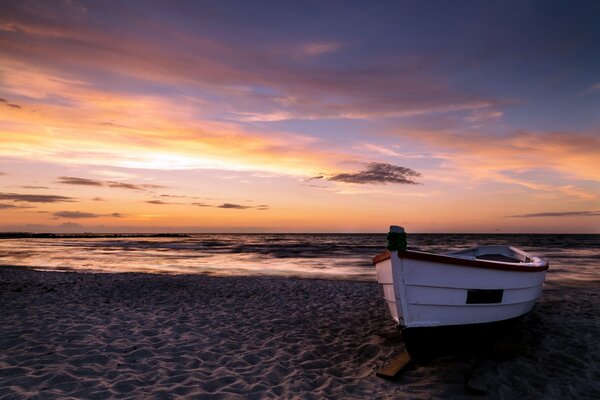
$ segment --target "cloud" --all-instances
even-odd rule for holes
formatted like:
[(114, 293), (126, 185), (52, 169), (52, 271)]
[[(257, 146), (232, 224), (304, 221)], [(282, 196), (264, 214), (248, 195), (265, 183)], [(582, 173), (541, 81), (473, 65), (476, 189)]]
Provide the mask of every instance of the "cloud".
[(228, 203), (224, 203), (215, 207), (219, 208), (228, 209), (235, 209), (242, 210), (247, 209), (268, 210), (269, 206), (268, 205), (248, 206), (238, 204)]
[(105, 201), (105, 199), (101, 197), (98, 196), (91, 199), (94, 201)]
[(105, 216), (119, 218), (124, 217), (124, 215), (120, 213), (100, 214), (86, 212), (72, 211), (60, 211), (58, 212), (54, 212), (53, 215), (58, 218), (84, 219), (85, 218), (96, 218)]
[(152, 184), (135, 184), (119, 182), (111, 181), (106, 181), (106, 186), (113, 188), (119, 188), (133, 190), (141, 191), (145, 191), (149, 189), (154, 189), (165, 188), (165, 186)]
[(22, 205), (8, 204), (4, 203), (0, 203), (0, 210), (7, 209), (20, 209), (27, 208), (31, 208), (33, 207)]
[(579, 96), (585, 95), (589, 94), (598, 90), (600, 90), (600, 83), (597, 83), (593, 84), (581, 92), (580, 91)]
[(43, 186), (39, 186), (23, 185), (25, 186), (21, 186), (21, 188), (30, 189), (50, 189), (49, 187)]
[(12, 108), (19, 109), (23, 108), (20, 105), (8, 102), (6, 99), (2, 98), (0, 98), (0, 103), (2, 103), (6, 106)]
[(60, 224), (57, 228), (61, 230), (81, 229), (83, 226), (77, 223), (70, 222), (67, 222)]
[(140, 191), (145, 191), (149, 189), (153, 189), (164, 188), (165, 186), (150, 184), (136, 184), (113, 181), (106, 181), (83, 178), (62, 176), (58, 178), (57, 182), (63, 184), (75, 185), (92, 186), (103, 186), (113, 188), (119, 188)]
[(159, 200), (148, 200), (150, 201), (146, 201), (146, 203), (158, 205), (168, 205), (179, 204), (183, 204), (181, 203), (170, 202), (166, 202)]
[(197, 199), (201, 197), (193, 196), (181, 195), (177, 195), (161, 194), (160, 197), (171, 198), (184, 198)]
[(475, 110), (471, 112), (465, 117), (465, 121), (477, 124), (483, 124), (496, 121), (503, 117), (504, 113), (500, 111), (496, 110), (492, 108), (488, 108), (482, 109)]
[[(549, 179), (547, 185), (538, 185), (540, 183), (522, 176), (526, 172), (542, 169), (555, 175), (560, 174), (572, 182), (576, 180), (588, 180), (600, 183), (600, 164), (597, 159), (600, 152), (600, 138), (596, 132), (556, 131), (552, 132), (526, 131), (515, 131), (501, 135), (485, 134), (475, 131), (456, 131), (450, 129), (416, 130), (412, 131), (400, 130), (395, 136), (404, 140), (413, 140), (444, 161), (445, 169), (428, 173), (428, 180), (434, 179), (450, 183), (480, 182), (496, 182), (523, 186), (534, 190), (551, 191), (572, 189), (563, 185), (550, 184), (557, 179)], [(452, 176), (453, 172), (459, 175)]]
[(26, 194), (4, 193), (0, 193), (0, 200), (8, 200), (20, 202), (43, 203), (71, 202), (75, 201), (75, 199), (70, 197), (55, 195), (44, 195)]
[(217, 208), (230, 209), (247, 209), (252, 208), (254, 207), (236, 204), (228, 203), (224, 203), (216, 207), (219, 207)]
[[(368, 50), (354, 42), (354, 52), (341, 62), (326, 64), (312, 61), (319, 56), (339, 51), (343, 46), (335, 40), (317, 40), (301, 43), (288, 37), (271, 34), (272, 40), (263, 46), (247, 45), (261, 39), (250, 36), (233, 41), (210, 31), (219, 13), (196, 13), (195, 20), (201, 20), (209, 15), (203, 35), (195, 28), (182, 23), (175, 29), (164, 29), (177, 17), (164, 10), (147, 11), (160, 16), (154, 25), (157, 35), (141, 35), (148, 30), (140, 16), (130, 16), (123, 8), (90, 6), (85, 23), (62, 16), (38, 15), (33, 17), (28, 7), (16, 3), (4, 11), (4, 22), (10, 29), (3, 44), (6, 58), (31, 65), (47, 66), (77, 75), (80, 80), (98, 79), (98, 75), (115, 77), (117, 83), (126, 76), (130, 87), (151, 81), (199, 91), (207, 104), (217, 98), (225, 100), (221, 113), (237, 120), (236, 113), (306, 119), (335, 118), (368, 118), (372, 116), (397, 116), (495, 107), (504, 101), (484, 96), (467, 89), (453, 87), (438, 69), (448, 63), (443, 55), (438, 55), (436, 64), (430, 55), (406, 49), (400, 52), (391, 52), (375, 44)], [(456, 68), (456, 57), (448, 57), (450, 67)], [(119, 121), (113, 122), (112, 115), (101, 119), (117, 126)], [(222, 22), (225, 26), (232, 22), (226, 17)], [(108, 27), (104, 22), (108, 15), (111, 22)], [(298, 62), (298, 58), (307, 58), (310, 62)], [(474, 61), (463, 57), (465, 65)], [(44, 96), (29, 90), (31, 95)]]
[(63, 218), (72, 218), (76, 219), (81, 218), (96, 218), (102, 216), (99, 214), (85, 212), (73, 211), (58, 211), (60, 212), (55, 212), (52, 214), (56, 217)]
[(57, 182), (63, 184), (75, 185), (92, 186), (103, 186), (104, 184), (102, 181), (83, 178), (63, 176), (58, 178)]
[(600, 209), (595, 211), (584, 211), (562, 212), (552, 212), (536, 213), (516, 215), (509, 216), (509, 218), (532, 218), (555, 217), (593, 217), (600, 216)]
[(7, 174), (3, 172), (0, 172), (0, 176), (5, 175)]
[(411, 178), (422, 176), (421, 174), (409, 168), (397, 166), (385, 163), (372, 162), (368, 164), (366, 169), (355, 173), (343, 173), (337, 174), (327, 177), (328, 180), (350, 183), (361, 184), (384, 184), (388, 183), (403, 184), (420, 184)]
[[(22, 130), (19, 135), (11, 135), (0, 139), (2, 149), (0, 153), (30, 159), (35, 155), (36, 160), (63, 164), (90, 165), (167, 170), (202, 169), (269, 171), (299, 175), (313, 174), (315, 169), (323, 169), (323, 160), (334, 160), (347, 157), (337, 151), (316, 147), (319, 139), (299, 134), (279, 131), (275, 134), (235, 123), (210, 121), (192, 115), (197, 106), (184, 99), (176, 110), (168, 105), (174, 102), (165, 97), (111, 92), (108, 87), (101, 89), (92, 89), (92, 83), (82, 88), (75, 84), (53, 89), (48, 95), (58, 96), (63, 100), (56, 105), (36, 102), (39, 112), (28, 111), (27, 115), (11, 120)], [(61, 82), (59, 77), (41, 71), (8, 81), (22, 82), (18, 88), (29, 87), (36, 93), (43, 92), (45, 86)], [(133, 127), (128, 129), (116, 128), (109, 130), (98, 128), (94, 123), (98, 115), (109, 113), (130, 121)], [(140, 185), (119, 179), (109, 178), (112, 187), (134, 190), (152, 190), (161, 185)], [(104, 180), (68, 177), (62, 177), (65, 184), (110, 185)], [(36, 128), (41, 125), (56, 126), (62, 134), (49, 142), (46, 136)], [(316, 159), (322, 167), (313, 166)], [(0, 77), (4, 72), (0, 64)], [(63, 115), (71, 115), (68, 120)]]
[(224, 209), (244, 210), (248, 209), (265, 210), (269, 210), (269, 206), (264, 204), (255, 206), (250, 206), (232, 203), (223, 203), (219, 205), (214, 205), (203, 203), (197, 202), (192, 204), (199, 207), (212, 207)]
[(340, 49), (343, 46), (339, 43), (335, 42), (310, 42), (305, 44), (301, 46), (301, 52), (306, 55), (313, 56), (318, 56), (320, 55), (334, 52)]

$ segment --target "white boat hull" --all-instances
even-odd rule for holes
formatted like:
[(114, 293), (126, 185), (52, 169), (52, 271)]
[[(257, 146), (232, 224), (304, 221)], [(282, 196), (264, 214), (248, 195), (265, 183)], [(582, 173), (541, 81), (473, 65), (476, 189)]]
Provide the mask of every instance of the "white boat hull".
[(415, 252), (402, 252), (392, 251), (387, 258), (381, 257), (375, 261), (378, 281), (383, 287), (384, 297), (394, 320), (405, 328), (433, 327), (490, 323), (519, 317), (530, 311), (541, 293), (547, 267), (545, 261), (536, 258), (526, 259), (531, 262), (518, 264), (492, 261), (485, 262), (465, 259), (465, 265), (458, 265), (463, 261), (454, 257)]

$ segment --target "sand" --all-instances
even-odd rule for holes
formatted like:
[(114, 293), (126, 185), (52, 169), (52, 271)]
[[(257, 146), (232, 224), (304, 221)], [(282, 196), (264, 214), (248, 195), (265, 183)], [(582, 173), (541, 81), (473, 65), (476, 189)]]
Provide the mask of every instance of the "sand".
[(598, 283), (547, 287), (542, 300), (507, 339), (490, 353), (477, 355), (450, 355), (422, 363), (414, 363), (393, 381), (377, 378), (373, 371), (398, 352), (402, 345), (376, 283), (255, 277), (174, 276), (143, 274), (99, 274), (44, 272), (0, 266), (0, 399), (45, 398), (97, 399), (118, 398), (269, 399), (377, 398), (388, 399), (473, 398), (464, 382), (484, 381), (482, 398), (600, 398), (600, 289)]

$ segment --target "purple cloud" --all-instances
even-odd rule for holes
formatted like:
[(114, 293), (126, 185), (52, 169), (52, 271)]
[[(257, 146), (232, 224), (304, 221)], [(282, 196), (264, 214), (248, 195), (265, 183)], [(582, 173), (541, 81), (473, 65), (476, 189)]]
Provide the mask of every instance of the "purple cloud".
[(91, 179), (75, 177), (62, 176), (58, 178), (57, 182), (63, 184), (75, 185), (90, 186), (103, 186), (113, 188), (117, 188), (140, 191), (145, 191), (149, 189), (153, 189), (164, 188), (165, 186), (158, 185), (152, 184), (136, 184), (112, 181), (106, 181)]
[(120, 213), (100, 214), (86, 212), (74, 211), (60, 211), (58, 212), (54, 212), (53, 215), (58, 218), (82, 219), (89, 218), (96, 218), (106, 216), (118, 218), (124, 217), (124, 215)]
[(58, 178), (57, 182), (63, 184), (75, 185), (92, 186), (102, 186), (104, 185), (102, 181), (83, 178), (63, 176)]
[(8, 200), (20, 202), (41, 203), (71, 202), (75, 201), (75, 199), (70, 197), (55, 195), (44, 195), (26, 194), (4, 193), (0, 193), (0, 200)]
[[(355, 173), (342, 173), (333, 175), (327, 178), (328, 180), (335, 181), (359, 184), (384, 184), (388, 183), (403, 184), (420, 184), (412, 178), (421, 176), (421, 174), (409, 168), (383, 163), (372, 162), (368, 164), (366, 169)], [(319, 176), (313, 179), (320, 179), (323, 177)]]
[(535, 213), (515, 215), (509, 216), (509, 218), (532, 218), (555, 217), (595, 217), (600, 216), (600, 210), (596, 210), (594, 211), (583, 211), (561, 212), (551, 212)]
[(85, 212), (73, 211), (58, 211), (60, 212), (55, 212), (52, 214), (56, 217), (63, 218), (71, 218), (75, 219), (84, 218), (96, 218), (102, 216), (99, 214)]
[(32, 208), (31, 206), (19, 205), (12, 204), (0, 203), (0, 210), (9, 209), (19, 209), (28, 208)]

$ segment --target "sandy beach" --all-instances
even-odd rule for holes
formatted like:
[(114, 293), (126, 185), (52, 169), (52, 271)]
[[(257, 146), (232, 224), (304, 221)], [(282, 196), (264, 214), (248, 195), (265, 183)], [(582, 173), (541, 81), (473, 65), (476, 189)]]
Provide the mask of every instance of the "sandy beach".
[(45, 398), (99, 399), (112, 398), (134, 398), (261, 399), (266, 398), (307, 399), (340, 398), (388, 399), (472, 398), (464, 383), (476, 374), (488, 382), (483, 398), (600, 398), (600, 286), (598, 282), (574, 285), (547, 284), (542, 300), (503, 343), (488, 354), (447, 356), (412, 366), (391, 382), (375, 376), (374, 370), (395, 355), (402, 345), (376, 283), (255, 277), (213, 277), (200, 275), (104, 274), (44, 272), (0, 266), (0, 399)]

